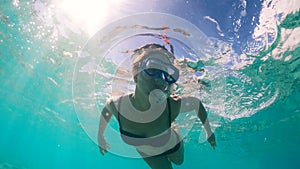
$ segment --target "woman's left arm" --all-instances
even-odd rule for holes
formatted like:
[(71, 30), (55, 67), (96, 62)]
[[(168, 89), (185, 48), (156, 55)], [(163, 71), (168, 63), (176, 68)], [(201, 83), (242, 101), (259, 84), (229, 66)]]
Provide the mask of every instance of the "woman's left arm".
[(206, 134), (207, 141), (208, 141), (214, 149), (216, 146), (215, 136), (211, 129), (207, 114), (207, 113), (203, 105), (199, 99), (194, 97), (185, 97), (181, 99), (181, 107), (180, 112), (187, 112), (192, 111), (194, 110), (197, 114), (198, 117), (202, 123), (204, 127)]

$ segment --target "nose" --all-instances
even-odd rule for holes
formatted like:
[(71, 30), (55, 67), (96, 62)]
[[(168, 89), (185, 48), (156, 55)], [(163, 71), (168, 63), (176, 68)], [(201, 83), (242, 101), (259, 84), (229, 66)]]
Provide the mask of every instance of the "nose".
[(154, 79), (155, 85), (157, 89), (160, 89), (164, 91), (165, 90), (168, 88), (168, 84), (164, 79), (156, 78), (158, 79)]

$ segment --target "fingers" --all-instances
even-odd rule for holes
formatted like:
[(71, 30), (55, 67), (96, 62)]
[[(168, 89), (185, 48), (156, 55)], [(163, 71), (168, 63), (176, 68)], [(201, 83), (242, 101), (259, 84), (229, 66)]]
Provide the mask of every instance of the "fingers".
[(210, 143), (213, 149), (215, 149), (216, 145), (215, 141), (211, 141)]
[(215, 137), (214, 133), (206, 140), (209, 142), (213, 149), (215, 149), (216, 145)]
[(101, 149), (100, 147), (100, 152), (103, 157), (104, 155), (103, 149)]
[(99, 146), (100, 152), (103, 157), (105, 153), (107, 153), (109, 148), (110, 148), (109, 144), (106, 143), (106, 146)]
[(100, 152), (103, 157), (105, 155), (103, 154), (109, 152), (107, 150), (100, 147)]

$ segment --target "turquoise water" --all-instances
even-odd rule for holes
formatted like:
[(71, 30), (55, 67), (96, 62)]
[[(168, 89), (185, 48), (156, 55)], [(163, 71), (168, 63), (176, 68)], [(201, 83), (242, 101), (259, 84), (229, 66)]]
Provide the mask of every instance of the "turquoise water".
[[(145, 3), (119, 1), (111, 2), (109, 11), (101, 8), (102, 13), (92, 7), (98, 5), (82, 5), (85, 3), (73, 2), (73, 8), (67, 8), (69, 1), (48, 1), (44, 0), (28, 1), (11, 0), (13, 1), (1, 1), (0, 6), (0, 115), (0, 168), (41, 169), (66, 168), (148, 168), (143, 160), (122, 157), (111, 153), (101, 156), (96, 145), (83, 128), (83, 123), (79, 121), (73, 104), (72, 85), (74, 69), (80, 52), (90, 37), (101, 28), (115, 19), (137, 13), (151, 11), (169, 13), (183, 18), (194, 24), (207, 35), (209, 42), (216, 52), (215, 56), (205, 61), (204, 65), (214, 65), (222, 70), (222, 81), (214, 80), (214, 76), (208, 78), (213, 87), (206, 92), (217, 92), (215, 97), (222, 95), (222, 105), (214, 105), (214, 99), (207, 98), (203, 101), (209, 110), (215, 130), (218, 145), (216, 150), (212, 150), (207, 143), (199, 141), (200, 126), (195, 124), (185, 139), (185, 161), (183, 165), (175, 168), (240, 168), (262, 169), (273, 168), (277, 169), (286, 168), (294, 169), (299, 168), (300, 116), (300, 65), (300, 50), (299, 46), (300, 24), (299, 1), (221, 1), (167, 1), (158, 5), (157, 0)], [(95, 15), (103, 16), (104, 19), (98, 19)], [(93, 1), (84, 2), (92, 4)], [(215, 76), (220, 76), (219, 72)]]

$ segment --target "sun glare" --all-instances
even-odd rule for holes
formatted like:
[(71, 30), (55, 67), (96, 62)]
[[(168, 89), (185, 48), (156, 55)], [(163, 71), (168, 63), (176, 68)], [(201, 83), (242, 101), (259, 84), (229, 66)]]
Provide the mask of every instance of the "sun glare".
[(80, 24), (81, 28), (86, 32), (91, 35), (95, 33), (99, 28), (103, 26), (104, 22), (109, 20), (110, 18), (110, 14), (118, 10), (118, 8), (123, 0), (109, 0), (105, 1), (99, 0), (64, 0), (58, 3), (58, 7), (76, 24)]

